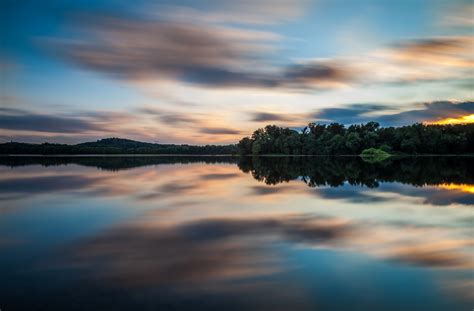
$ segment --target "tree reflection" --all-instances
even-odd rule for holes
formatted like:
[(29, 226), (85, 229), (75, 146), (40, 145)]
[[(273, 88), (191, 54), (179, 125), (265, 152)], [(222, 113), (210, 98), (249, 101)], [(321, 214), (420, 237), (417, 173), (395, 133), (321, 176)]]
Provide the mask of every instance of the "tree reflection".
[(455, 184), (474, 184), (474, 170), (471, 157), (393, 157), (382, 162), (370, 163), (364, 161), (359, 157), (242, 157), (237, 165), (244, 173), (249, 173), (257, 180), (269, 185), (273, 185), (297, 179), (301, 179), (310, 187), (328, 186), (335, 187), (341, 186), (345, 183), (373, 188), (378, 187), (381, 182), (398, 182), (417, 186)]
[(116, 171), (151, 165), (161, 165), (201, 163), (210, 164), (222, 163), (237, 164), (240, 170), (246, 173), (250, 173), (255, 179), (269, 185), (274, 185), (296, 179), (301, 179), (310, 187), (328, 186), (335, 187), (341, 186), (345, 183), (373, 188), (384, 182), (398, 182), (416, 186), (435, 185), (449, 186), (450, 184), (465, 185), (474, 185), (474, 167), (471, 162), (474, 158), (466, 156), (439, 157), (391, 157), (383, 161), (370, 163), (357, 156), (342, 156), (328, 157), (322, 156), (244, 157), (218, 156), (157, 156), (113, 157), (95, 156), (93, 157), (0, 157), (0, 165), (13, 167), (31, 165), (53, 166), (74, 164), (95, 167), (105, 170)]
[(0, 157), (0, 165), (3, 165), (12, 167), (32, 165), (53, 166), (76, 164), (77, 165), (95, 167), (109, 171), (116, 171), (152, 165), (175, 164), (203, 163), (207, 164), (226, 163), (236, 163), (238, 158), (229, 156), (168, 156), (163, 156), (57, 156), (10, 156)]

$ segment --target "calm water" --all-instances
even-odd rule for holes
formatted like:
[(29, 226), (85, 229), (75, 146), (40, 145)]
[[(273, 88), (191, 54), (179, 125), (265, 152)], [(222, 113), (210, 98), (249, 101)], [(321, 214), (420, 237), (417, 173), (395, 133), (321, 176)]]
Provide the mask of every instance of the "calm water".
[(474, 158), (462, 157), (430, 158), (398, 158), (372, 164), (356, 157), (279, 157), (257, 158), (199, 157), (119, 157), (13, 158), (0, 158), (0, 310), (379, 310), (472, 310), (474, 304)]

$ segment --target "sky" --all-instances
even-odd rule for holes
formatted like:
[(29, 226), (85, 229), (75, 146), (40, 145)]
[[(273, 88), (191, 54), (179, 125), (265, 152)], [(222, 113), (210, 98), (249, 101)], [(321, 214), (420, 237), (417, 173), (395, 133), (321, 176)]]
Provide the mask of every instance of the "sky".
[(176, 1), (64, 0), (22, 1), (3, 0), (0, 5), (0, 141), (76, 143), (108, 137), (118, 137), (161, 143), (216, 144), (234, 143), (269, 123), (299, 129), (309, 122), (354, 124), (374, 120), (385, 126), (397, 126), (419, 122), (433, 123), (459, 119), (471, 120), (474, 113), (474, 5), (472, 1), (388, 0), (240, 0)]

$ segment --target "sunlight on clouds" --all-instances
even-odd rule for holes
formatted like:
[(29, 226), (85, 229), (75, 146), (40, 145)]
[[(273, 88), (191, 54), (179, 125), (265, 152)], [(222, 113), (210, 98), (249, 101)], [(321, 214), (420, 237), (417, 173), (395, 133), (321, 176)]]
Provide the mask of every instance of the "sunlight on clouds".
[(468, 193), (474, 194), (474, 185), (466, 184), (440, 184), (442, 185), (437, 186), (443, 189), (453, 190)]
[(474, 114), (472, 114), (468, 115), (459, 117), (455, 117), (451, 118), (451, 117), (435, 121), (430, 121), (424, 123), (428, 124), (440, 125), (457, 124), (463, 124), (474, 123)]

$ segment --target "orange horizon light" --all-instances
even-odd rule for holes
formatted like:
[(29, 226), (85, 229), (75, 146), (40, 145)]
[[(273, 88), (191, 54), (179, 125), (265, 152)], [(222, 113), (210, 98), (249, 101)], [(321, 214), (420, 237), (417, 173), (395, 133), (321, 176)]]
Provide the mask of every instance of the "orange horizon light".
[(460, 191), (462, 192), (474, 194), (474, 185), (470, 184), (464, 184), (444, 183), (446, 184), (441, 184), (437, 186), (443, 189)]
[(474, 114), (470, 114), (470, 115), (463, 116), (456, 118), (447, 118), (436, 121), (433, 121), (425, 122), (425, 124), (432, 125), (444, 125), (459, 124), (463, 124), (474, 123)]

